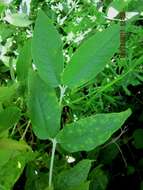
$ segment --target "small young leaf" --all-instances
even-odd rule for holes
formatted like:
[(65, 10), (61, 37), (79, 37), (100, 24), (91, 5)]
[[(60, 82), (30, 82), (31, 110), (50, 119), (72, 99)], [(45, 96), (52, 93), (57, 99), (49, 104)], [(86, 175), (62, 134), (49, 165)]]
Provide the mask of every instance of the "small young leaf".
[(3, 150), (1, 149), (14, 150), (20, 151), (27, 150), (31, 150), (30, 146), (29, 146), (23, 141), (19, 141), (19, 142), (15, 140), (6, 138), (2, 138), (4, 139), (0, 139), (0, 149)]
[(131, 110), (129, 108), (128, 110), (118, 113), (98, 114), (97, 115), (85, 118), (73, 123), (69, 124), (62, 129), (57, 136), (57, 140), (59, 144), (60, 143), (63, 148), (69, 152), (85, 151), (89, 151), (106, 142), (111, 136), (111, 135), (121, 127), (125, 121), (131, 114)]
[(20, 81), (23, 81), (27, 80), (28, 76), (28, 73), (30, 65), (32, 60), (31, 53), (31, 40), (28, 40), (25, 44), (21, 51), (19, 56), (18, 59), (16, 66), (17, 75), (17, 79)]
[(95, 77), (98, 73), (102, 71), (107, 63), (117, 50), (119, 46), (119, 25), (112, 25), (106, 29), (102, 32), (98, 32), (83, 43), (75, 53), (72, 58), (70, 63), (69, 64), (65, 69), (63, 75), (63, 84), (66, 85), (71, 88), (75, 88), (80, 86), (84, 84)]
[(55, 186), (57, 187), (56, 190), (59, 190), (68, 189), (66, 190), (75, 189), (73, 188), (77, 189), (77, 187), (81, 185), (81, 183), (85, 182), (87, 178), (89, 171), (91, 167), (91, 162), (93, 161), (89, 160), (83, 160), (81, 161), (76, 165), (72, 168), (68, 170), (64, 171), (60, 173), (59, 174), (55, 183), (56, 183)]
[(0, 89), (0, 102), (2, 102), (3, 104), (3, 102), (11, 100), (12, 96), (13, 98), (15, 94), (18, 86), (17, 84), (14, 84), (10, 86), (1, 86)]
[(15, 106), (10, 106), (12, 107), (7, 107), (7, 108), (0, 112), (0, 132), (4, 132), (3, 131), (8, 129), (10, 128), (19, 120), (20, 116), (20, 112), (19, 108), (18, 108)]
[(38, 75), (37, 73), (31, 71), (30, 73), (29, 82), (29, 94), (28, 105), (29, 109), (30, 117), (32, 124), (33, 130), (36, 136), (41, 139), (46, 139), (54, 137), (58, 132), (60, 128), (60, 106), (59, 106), (55, 92), (55, 90), (47, 85)]
[(43, 11), (39, 11), (35, 26), (33, 39), (32, 42), (32, 56), (35, 64), (38, 70), (40, 76), (45, 82), (54, 87), (59, 85), (60, 83), (60, 75), (63, 70), (63, 62), (62, 43), (60, 37), (58, 33), (53, 25), (51, 20), (47, 17)]
[(2, 40), (5, 40), (11, 36), (15, 31), (15, 29), (11, 26), (8, 24), (4, 23), (0, 23), (0, 35)]

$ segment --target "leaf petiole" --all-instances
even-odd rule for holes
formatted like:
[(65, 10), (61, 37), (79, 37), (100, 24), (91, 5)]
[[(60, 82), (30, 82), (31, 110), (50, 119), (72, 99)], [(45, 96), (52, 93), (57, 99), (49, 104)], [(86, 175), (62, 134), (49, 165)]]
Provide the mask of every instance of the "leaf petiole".
[(57, 142), (56, 139), (51, 139), (52, 143), (52, 152), (50, 165), (49, 176), (49, 189), (52, 185), (52, 181), (53, 171), (54, 159), (56, 147)]

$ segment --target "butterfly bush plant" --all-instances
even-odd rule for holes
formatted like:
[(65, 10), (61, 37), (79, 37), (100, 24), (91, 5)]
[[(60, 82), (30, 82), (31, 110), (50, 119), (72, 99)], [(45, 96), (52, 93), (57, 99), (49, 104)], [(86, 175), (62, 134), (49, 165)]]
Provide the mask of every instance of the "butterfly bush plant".
[[(55, 189), (60, 190), (65, 189), (70, 190), (83, 189), (88, 189), (90, 183), (87, 179), (88, 173), (94, 160), (84, 159), (77, 163), (73, 168), (63, 172), (58, 177), (54, 176), (54, 158), (56, 149), (62, 149), (67, 152), (72, 153), (83, 151), (90, 151), (101, 145), (107, 141), (115, 131), (117, 131), (124, 123), (131, 113), (131, 109), (123, 110), (122, 112), (114, 113), (102, 113), (80, 118), (76, 121), (68, 123), (62, 123), (61, 119), (63, 108), (68, 104), (66, 101), (67, 94), (72, 94), (83, 88), (87, 84), (101, 72), (107, 63), (117, 51), (119, 47), (119, 24), (110, 24), (106, 29), (101, 32), (97, 32), (83, 42), (74, 53), (69, 63), (65, 64), (63, 56), (63, 45), (58, 32), (52, 22), (44, 12), (39, 10), (35, 25), (33, 37), (31, 41), (26, 42), (23, 52), (25, 59), (27, 58), (28, 78), (26, 79), (28, 84), (28, 94), (27, 98), (28, 114), (32, 124), (32, 130), (38, 139), (51, 141), (51, 158), (48, 177), (49, 179), (49, 184), (47, 189)], [(19, 80), (25, 81), (24, 70), (20, 69), (21, 60), (17, 66)], [(32, 57), (28, 55), (30, 51), (32, 48)], [(33, 67), (30, 66), (31, 58), (33, 61)]]

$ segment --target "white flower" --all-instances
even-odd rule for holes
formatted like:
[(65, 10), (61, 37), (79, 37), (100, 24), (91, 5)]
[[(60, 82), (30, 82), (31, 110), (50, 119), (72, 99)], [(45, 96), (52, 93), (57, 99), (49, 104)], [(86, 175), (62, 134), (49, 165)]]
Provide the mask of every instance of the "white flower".
[(69, 32), (66, 38), (68, 44), (69, 43), (72, 41), (73, 41), (73, 40), (75, 36), (76, 35), (72, 32)]
[(95, 22), (97, 18), (96, 16), (89, 16), (91, 15), (88, 16), (92, 22)]
[(80, 34), (79, 32), (77, 36), (74, 40), (74, 42), (78, 44), (84, 39), (84, 33), (80, 32)]
[(89, 28), (84, 32), (84, 36), (90, 32), (91, 32), (91, 30), (93, 29)]
[(66, 159), (68, 163), (72, 163), (75, 162), (75, 158), (71, 156), (66, 156)]
[(78, 119), (77, 115), (75, 114), (73, 114), (74, 120), (75, 123)]
[(56, 4), (56, 8), (60, 10), (61, 11), (63, 11), (63, 7), (62, 3), (58, 2), (60, 3)]
[(107, 14), (107, 17), (110, 19), (112, 19), (118, 15), (119, 11), (117, 10), (113, 7), (109, 7)]
[(76, 20), (75, 20), (78, 25), (83, 19), (83, 17), (77, 17)]
[(69, 9), (77, 9), (78, 7), (78, 5), (79, 1), (69, 0), (67, 0), (67, 5)]
[(27, 29), (26, 31), (27, 33), (27, 37), (29, 38), (33, 36), (33, 35), (32, 31)]
[(66, 16), (62, 18), (61, 19), (61, 15), (58, 15), (57, 19), (57, 23), (60, 25), (63, 25), (65, 21), (67, 18), (67, 16)]
[(101, 26), (99, 25), (97, 28), (98, 31), (102, 32), (103, 30)]
[(32, 66), (33, 70), (37, 70), (37, 68), (35, 64), (33, 62)]
[(69, 62), (71, 58), (70, 57), (67, 50), (63, 50), (63, 56), (65, 57), (67, 64)]

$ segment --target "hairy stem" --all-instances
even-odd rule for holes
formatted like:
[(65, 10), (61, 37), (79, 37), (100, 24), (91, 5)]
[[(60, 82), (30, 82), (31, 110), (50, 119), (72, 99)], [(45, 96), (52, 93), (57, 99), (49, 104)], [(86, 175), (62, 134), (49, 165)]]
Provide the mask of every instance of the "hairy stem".
[(52, 181), (53, 171), (54, 159), (56, 147), (57, 142), (56, 139), (51, 139), (52, 141), (52, 152), (50, 165), (49, 176), (49, 187), (53, 186), (52, 185)]

